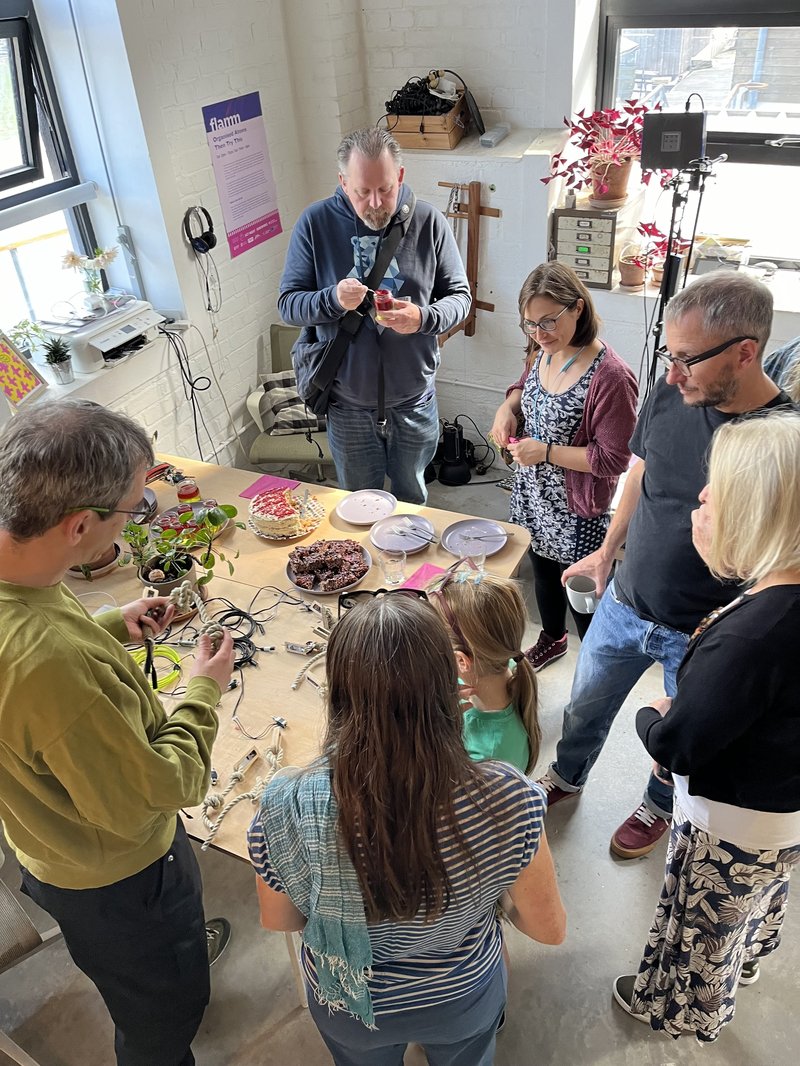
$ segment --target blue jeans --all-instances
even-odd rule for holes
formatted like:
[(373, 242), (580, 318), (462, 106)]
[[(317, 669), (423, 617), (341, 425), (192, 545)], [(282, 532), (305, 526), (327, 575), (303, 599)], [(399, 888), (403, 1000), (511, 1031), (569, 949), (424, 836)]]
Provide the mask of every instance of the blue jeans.
[(401, 1066), (408, 1042), (420, 1043), (424, 1048), (429, 1066), (492, 1066), (495, 1051), (496, 1029), (506, 1002), (507, 978), (505, 965), (502, 958), (489, 982), (473, 993), (445, 1003), (376, 1017), (377, 1030), (367, 1029), (361, 1022), (342, 1011), (330, 1012), (327, 1006), (317, 1003), (313, 991), (308, 989), (309, 1011), (337, 1066)]
[[(688, 644), (688, 635), (668, 627), (641, 619), (635, 611), (615, 598), (613, 580), (603, 596), (581, 645), (569, 703), (565, 709), (562, 734), (550, 772), (557, 785), (567, 791), (579, 791), (598, 757), (618, 711), (640, 677), (656, 661), (663, 669), (665, 694), (672, 698), (676, 692), (676, 674)], [(645, 804), (656, 815), (670, 820), (672, 813), (673, 785), (662, 782), (651, 773), (644, 797)]]
[(386, 407), (386, 426), (378, 426), (376, 410), (350, 407), (331, 402), (327, 412), (328, 438), (340, 486), (350, 491), (369, 488), (383, 488), (385, 476), (389, 476), (392, 493), (401, 501), (423, 505), (427, 499), (424, 471), (434, 456), (439, 438), (438, 408), (434, 392), (418, 403), (398, 408)]

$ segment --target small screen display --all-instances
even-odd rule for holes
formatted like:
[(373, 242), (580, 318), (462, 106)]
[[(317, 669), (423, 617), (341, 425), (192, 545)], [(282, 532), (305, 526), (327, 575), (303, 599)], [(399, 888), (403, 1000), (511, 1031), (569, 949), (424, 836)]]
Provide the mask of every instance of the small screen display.
[(121, 332), (126, 333), (135, 332), (135, 327), (132, 325), (125, 325), (119, 328)]

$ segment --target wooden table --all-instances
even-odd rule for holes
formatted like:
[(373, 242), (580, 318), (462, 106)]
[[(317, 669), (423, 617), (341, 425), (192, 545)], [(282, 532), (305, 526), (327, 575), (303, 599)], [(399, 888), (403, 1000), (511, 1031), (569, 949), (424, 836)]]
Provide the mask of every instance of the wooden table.
[[(369, 541), (369, 527), (349, 525), (332, 512), (347, 493), (339, 489), (301, 484), (299, 491), (308, 488), (324, 507), (327, 514), (317, 529), (298, 541), (265, 541), (246, 529), (229, 528), (219, 537), (219, 545), (227, 557), (239, 552), (233, 576), (229, 578), (224, 564), (217, 564), (217, 573), (208, 586), (210, 614), (224, 607), (212, 597), (225, 597), (238, 607), (257, 611), (270, 608), (263, 633), (254, 635), (256, 645), (276, 647), (274, 652), (258, 652), (257, 665), (245, 667), (240, 674), (244, 687), (223, 693), (219, 709), (220, 726), (212, 757), (220, 791), (228, 782), (232, 766), (254, 746), (261, 754), (269, 743), (269, 734), (256, 741), (240, 732), (231, 718), (238, 699), (238, 716), (245, 730), (255, 737), (272, 724), (272, 716), (283, 717), (288, 725), (282, 733), (284, 765), (306, 765), (319, 753), (324, 721), (323, 705), (318, 690), (304, 680), (295, 692), (290, 685), (307, 658), (284, 650), (284, 641), (303, 642), (322, 639), (312, 632), (320, 615), (303, 610), (297, 602), (324, 603), (336, 611), (338, 597), (302, 595), (289, 584), (285, 571), (288, 554), (298, 543), (306, 544), (318, 539), (339, 539), (347, 537), (375, 550)], [(238, 507), (240, 520), (247, 522), (249, 501), (238, 496), (259, 477), (251, 471), (232, 469), (171, 456), (160, 457), (197, 480), (202, 496)], [(122, 567), (91, 584), (71, 579), (70, 586), (77, 595), (106, 592), (122, 604), (138, 597), (142, 591), (133, 566)], [(247, 859), (246, 830), (254, 812), (250, 802), (241, 802), (227, 815), (211, 846), (242, 859)], [(512, 535), (501, 551), (487, 559), (486, 570), (501, 576), (514, 576), (530, 542), (528, 531), (518, 526), (500, 522)], [(401, 503), (397, 513), (425, 514), (439, 535), (449, 524), (467, 516), (453, 512)], [(435, 544), (410, 557), (409, 573), (424, 561), (446, 568), (455, 558)], [(257, 777), (266, 772), (266, 764), (260, 757), (229, 797), (254, 789)], [(153, 485), (161, 510), (176, 505), (176, 486), (159, 481)], [(186, 831), (197, 840), (206, 841), (200, 808), (187, 812)], [(380, 569), (375, 565), (359, 587), (381, 588)], [(192, 647), (178, 648), (191, 661)], [(160, 674), (167, 670), (162, 660), (156, 664)], [(281, 591), (290, 595), (292, 602), (282, 602)], [(164, 694), (167, 711), (174, 700)]]

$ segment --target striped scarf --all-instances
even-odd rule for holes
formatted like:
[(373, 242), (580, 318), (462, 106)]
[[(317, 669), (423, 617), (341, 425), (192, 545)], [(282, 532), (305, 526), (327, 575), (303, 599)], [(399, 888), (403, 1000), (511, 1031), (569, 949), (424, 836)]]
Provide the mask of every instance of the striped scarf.
[(271, 862), (291, 900), (308, 919), (301, 938), (314, 958), (319, 981), (317, 1000), (333, 1009), (346, 1011), (360, 1020), (370, 1029), (375, 1028), (371, 997), (367, 980), (371, 976), (372, 950), (365, 917), (364, 902), (356, 872), (346, 852), (340, 847), (337, 834), (338, 808), (332, 792), (330, 768), (324, 767), (291, 774), (281, 773), (270, 781), (264, 791), (259, 816), (265, 833)]

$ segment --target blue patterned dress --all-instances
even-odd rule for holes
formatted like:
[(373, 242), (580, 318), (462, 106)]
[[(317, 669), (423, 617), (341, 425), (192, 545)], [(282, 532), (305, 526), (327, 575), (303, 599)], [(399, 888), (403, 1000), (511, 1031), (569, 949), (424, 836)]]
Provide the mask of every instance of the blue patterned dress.
[[(589, 519), (583, 518), (568, 510), (565, 468), (553, 464), (541, 463), (534, 466), (518, 468), (510, 503), (510, 520), (528, 529), (531, 535), (531, 548), (537, 555), (566, 564), (570, 564), (601, 547), (609, 523), (609, 515), (605, 514)], [(521, 399), (521, 410), (525, 420), (525, 431), (528, 436), (558, 446), (571, 446), (581, 422), (586, 398), (592, 378), (605, 353), (603, 347), (578, 381), (562, 393), (552, 393), (543, 387), (539, 375), (540, 358), (531, 369), (525, 383)]]

